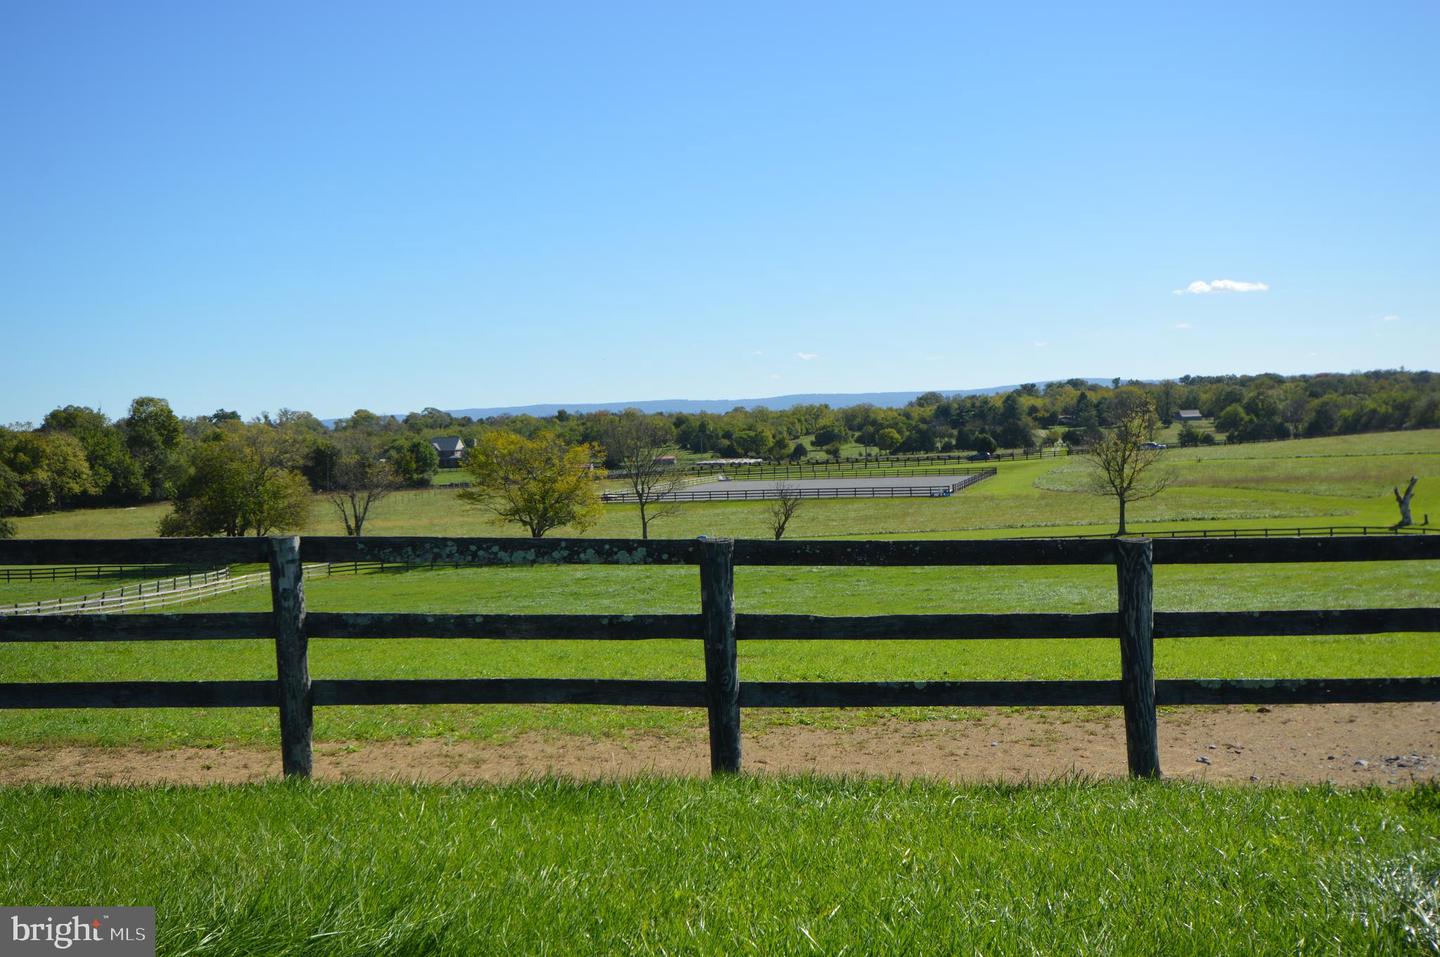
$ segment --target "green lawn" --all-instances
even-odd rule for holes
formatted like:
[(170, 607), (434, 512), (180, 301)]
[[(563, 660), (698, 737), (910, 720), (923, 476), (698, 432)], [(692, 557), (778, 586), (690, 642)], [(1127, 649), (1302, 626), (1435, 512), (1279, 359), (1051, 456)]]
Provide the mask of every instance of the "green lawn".
[(1426, 786), (1393, 792), (1074, 782), (1012, 787), (745, 776), (740, 778), (583, 784), (549, 781), (490, 787), (272, 785), (204, 788), (13, 789), (0, 794), (0, 843), (15, 850), (0, 862), (0, 899), (31, 904), (94, 902), (156, 906), (159, 954), (251, 955), (698, 954), (1093, 954), (1122, 955), (1421, 954), (1440, 947), (1440, 791)]

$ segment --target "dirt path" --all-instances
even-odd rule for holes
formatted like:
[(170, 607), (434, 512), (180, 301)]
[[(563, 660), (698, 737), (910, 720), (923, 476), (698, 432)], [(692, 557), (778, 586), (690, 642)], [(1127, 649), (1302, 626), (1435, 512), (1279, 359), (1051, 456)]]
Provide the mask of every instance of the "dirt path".
[[(1440, 703), (1419, 704), (1234, 707), (1163, 713), (1160, 721), (1162, 768), (1168, 777), (1222, 782), (1333, 783), (1340, 786), (1399, 785), (1440, 777)], [(787, 726), (744, 738), (744, 767), (748, 772), (892, 775), (966, 781), (1050, 779), (1075, 773), (1101, 777), (1125, 774), (1123, 727), (1118, 714), (1094, 715), (1071, 711), (992, 712), (975, 721), (893, 721), (847, 730)], [(608, 738), (528, 734), (504, 743), (435, 740), (316, 744), (316, 777), (328, 780), (502, 781), (550, 773), (582, 779), (643, 774), (700, 775), (708, 773), (708, 752), (703, 731), (670, 734), (640, 733)], [(276, 748), (184, 748), (164, 750), (80, 747), (0, 747), (0, 784), (175, 783), (189, 784), (260, 781), (280, 775)]]

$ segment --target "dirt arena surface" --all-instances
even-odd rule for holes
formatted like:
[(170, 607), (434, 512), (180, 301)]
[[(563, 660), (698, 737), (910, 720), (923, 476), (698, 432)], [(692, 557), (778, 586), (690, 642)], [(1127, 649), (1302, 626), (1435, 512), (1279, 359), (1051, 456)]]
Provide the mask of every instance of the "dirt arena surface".
[[(974, 720), (889, 721), (846, 730), (787, 726), (744, 737), (742, 762), (746, 772), (923, 777), (961, 782), (1042, 781), (1077, 774), (1096, 777), (1123, 776), (1127, 767), (1120, 714), (1038, 709), (1025, 712), (989, 712)], [(1440, 767), (1440, 702), (1386, 705), (1254, 706), (1162, 711), (1160, 725), (1162, 770), (1170, 778), (1224, 783), (1369, 785), (1400, 786), (1436, 778)], [(646, 774), (698, 776), (708, 774), (708, 750), (703, 730), (680, 733), (642, 733), (602, 738), (532, 734), (497, 743), (433, 739), (381, 742), (326, 742), (315, 745), (315, 775), (322, 780), (375, 780), (443, 782), (501, 782), (551, 774), (581, 779), (614, 778)], [(270, 780), (280, 775), (278, 748), (185, 748), (161, 750), (62, 746), (17, 747), (0, 744), (0, 784), (231, 783)]]

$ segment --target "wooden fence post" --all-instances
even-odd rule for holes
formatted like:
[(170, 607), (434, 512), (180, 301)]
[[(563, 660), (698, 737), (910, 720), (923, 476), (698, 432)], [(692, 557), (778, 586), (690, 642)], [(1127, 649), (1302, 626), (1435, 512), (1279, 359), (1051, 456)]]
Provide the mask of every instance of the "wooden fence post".
[(701, 542), (700, 569), (702, 614), (705, 628), (704, 644), (710, 745), (712, 773), (739, 773), (741, 756), (739, 692), (734, 603), (733, 541), (726, 539), (708, 539)]
[(270, 538), (270, 574), (277, 667), (283, 774), (287, 776), (310, 777), (312, 772), (312, 746), (313, 700), (308, 665), (307, 637), (305, 627), (305, 602), (299, 537)]
[(1147, 539), (1117, 539), (1115, 543), (1121, 654), (1121, 697), (1124, 710), (1129, 773), (1132, 777), (1157, 778), (1161, 775), (1158, 747), (1158, 733), (1155, 690), (1153, 639), (1153, 543)]

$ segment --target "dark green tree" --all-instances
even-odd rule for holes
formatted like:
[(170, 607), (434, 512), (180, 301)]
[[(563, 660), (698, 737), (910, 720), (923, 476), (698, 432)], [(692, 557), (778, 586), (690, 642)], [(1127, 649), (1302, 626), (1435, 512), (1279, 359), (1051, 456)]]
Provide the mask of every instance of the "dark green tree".
[(429, 440), (421, 438), (409, 438), (393, 442), (386, 450), (386, 459), (396, 480), (405, 486), (418, 487), (428, 485), (439, 466), (439, 455)]
[(135, 399), (131, 404), (128, 416), (119, 423), (125, 435), (126, 445), (140, 470), (143, 496), (153, 500), (167, 499), (174, 493), (178, 474), (177, 451), (184, 433), (183, 425), (165, 399), (143, 396)]
[(190, 449), (190, 474), (178, 487), (172, 512), (160, 520), (159, 531), (162, 536), (266, 535), (279, 531), (299, 531), (308, 524), (311, 491), (303, 476), (292, 467), (291, 454), (283, 435), (274, 427), (261, 424), (244, 425), (230, 423)]
[(71, 405), (49, 412), (40, 428), (47, 433), (62, 432), (74, 436), (81, 445), (91, 472), (91, 483), (96, 495), (115, 501), (133, 501), (144, 497), (147, 489), (140, 465), (127, 448), (124, 433), (101, 412), (82, 406)]

